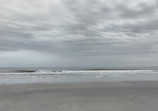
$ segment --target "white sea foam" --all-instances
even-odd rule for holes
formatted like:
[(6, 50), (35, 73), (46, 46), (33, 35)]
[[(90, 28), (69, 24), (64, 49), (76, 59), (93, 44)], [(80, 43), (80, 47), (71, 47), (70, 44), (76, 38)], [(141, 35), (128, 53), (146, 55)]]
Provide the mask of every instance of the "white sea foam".
[(38, 70), (34, 72), (20, 72), (4, 73), (0, 73), (0, 83), (22, 83), (47, 82), (78, 82), (97, 81), (127, 81), (144, 80), (158, 80), (158, 73), (157, 71), (149, 70), (78, 70), (74, 71), (68, 70), (59, 71), (43, 70)]
[(5, 75), (10, 74), (20, 74), (18, 75), (23, 74), (113, 74), (111, 75), (116, 74), (122, 74), (120, 75), (125, 74), (138, 74), (145, 73), (143, 74), (148, 73), (157, 73), (157, 71), (153, 70), (73, 70), (75, 71), (69, 70), (57, 71), (45, 70), (41, 70), (43, 69), (39, 70), (38, 70), (34, 72), (26, 72), (28, 71), (24, 72), (11, 72), (7, 73), (9, 72), (3, 73), (5, 72), (1, 73), (0, 74), (7, 74)]
[(48, 70), (39, 70), (34, 72), (38, 74), (38, 73), (41, 74), (39, 73), (45, 74), (54, 73), (52, 71)]

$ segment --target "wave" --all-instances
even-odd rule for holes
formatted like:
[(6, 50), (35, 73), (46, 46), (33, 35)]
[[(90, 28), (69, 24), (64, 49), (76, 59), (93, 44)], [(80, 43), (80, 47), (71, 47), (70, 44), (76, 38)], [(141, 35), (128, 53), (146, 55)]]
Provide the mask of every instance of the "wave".
[(31, 70), (19, 70), (3, 73), (5, 72), (1, 72), (0, 74), (32, 74), (30, 75), (35, 74), (107, 74), (120, 73), (125, 74), (132, 73), (130, 74), (135, 73), (145, 73), (156, 72), (154, 73), (158, 72), (156, 69), (156, 71), (154, 70), (57, 70), (59, 71), (46, 70), (40, 69), (42, 70), (35, 70), (37, 71)]
[(27, 72), (25, 73), (37, 72), (33, 70), (17, 70), (12, 72), (18, 72), (16, 73), (20, 72), (19, 73)]
[(35, 73), (53, 73), (53, 71), (49, 70), (39, 70), (35, 71)]

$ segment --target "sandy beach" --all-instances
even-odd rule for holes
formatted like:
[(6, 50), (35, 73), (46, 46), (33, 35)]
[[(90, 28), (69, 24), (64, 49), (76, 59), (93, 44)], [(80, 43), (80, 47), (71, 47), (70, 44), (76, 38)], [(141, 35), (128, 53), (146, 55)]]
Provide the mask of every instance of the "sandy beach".
[(47, 84), (43, 83), (29, 84), (0, 84), (0, 111), (157, 111), (158, 107), (158, 82), (156, 81), (140, 81), (138, 82), (112, 82), (90, 83), (69, 83), (63, 84), (55, 83)]

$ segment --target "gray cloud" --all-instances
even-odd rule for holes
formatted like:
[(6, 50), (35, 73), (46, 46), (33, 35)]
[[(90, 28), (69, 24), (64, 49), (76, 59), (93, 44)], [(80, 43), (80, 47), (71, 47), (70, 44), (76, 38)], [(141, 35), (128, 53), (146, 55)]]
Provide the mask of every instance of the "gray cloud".
[[(147, 57), (152, 54), (157, 55), (157, 50), (158, 22), (158, 0), (135, 0), (133, 1), (119, 0), (118, 1), (112, 0), (51, 0), (53, 1), (47, 0), (43, 1), (43, 0), (34, 1), (30, 0), (0, 0), (0, 52), (8, 52), (12, 51), (13, 53), (18, 52), (21, 50), (32, 51), (38, 52), (50, 55), (54, 55), (63, 59), (65, 58), (71, 60), (82, 59), (87, 57), (91, 58), (97, 62), (97, 57), (102, 57), (102, 59), (106, 61), (108, 56), (122, 56), (127, 57), (133, 55), (134, 58), (141, 54), (146, 55), (145, 59), (149, 59)], [(123, 57), (121, 61), (125, 61)], [(112, 58), (110, 63), (113, 63)], [(10, 59), (14, 60), (14, 57)]]

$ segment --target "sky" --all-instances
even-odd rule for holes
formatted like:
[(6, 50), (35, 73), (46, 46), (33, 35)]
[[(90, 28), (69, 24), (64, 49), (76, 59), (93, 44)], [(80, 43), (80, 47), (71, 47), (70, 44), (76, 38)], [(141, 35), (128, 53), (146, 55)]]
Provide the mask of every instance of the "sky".
[(144, 66), (158, 66), (158, 0), (0, 0), (0, 67), (38, 67), (42, 66), (49, 67), (61, 67), (65, 66), (70, 67), (121, 67)]

